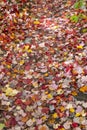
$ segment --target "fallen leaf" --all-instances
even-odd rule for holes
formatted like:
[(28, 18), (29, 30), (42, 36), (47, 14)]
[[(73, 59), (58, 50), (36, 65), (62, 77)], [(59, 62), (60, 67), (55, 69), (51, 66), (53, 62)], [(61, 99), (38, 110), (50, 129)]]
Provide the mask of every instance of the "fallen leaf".
[(40, 125), (38, 129), (39, 130), (49, 130), (49, 128), (45, 125)]
[(87, 92), (87, 86), (82, 86), (80, 89), (80, 91), (84, 93), (85, 92)]
[(37, 25), (41, 23), (37, 20), (35, 20), (34, 23), (35, 24)]
[(82, 45), (78, 45), (77, 48), (79, 49), (83, 49), (83, 46)]
[(74, 97), (75, 95), (76, 97), (77, 93), (76, 91), (72, 91), (71, 93)]
[(21, 60), (20, 63), (20, 65), (23, 65), (24, 64), (24, 60)]
[(8, 86), (5, 90), (6, 97), (7, 96), (15, 96), (19, 91), (15, 89), (13, 89), (9, 87)]
[(22, 119), (22, 122), (27, 122), (28, 120), (28, 116), (24, 116), (26, 117), (22, 117), (21, 121)]

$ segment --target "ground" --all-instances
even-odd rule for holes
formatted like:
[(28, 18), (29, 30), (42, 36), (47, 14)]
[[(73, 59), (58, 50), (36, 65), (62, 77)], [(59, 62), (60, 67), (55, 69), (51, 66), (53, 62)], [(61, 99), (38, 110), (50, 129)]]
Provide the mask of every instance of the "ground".
[(0, 130), (87, 130), (87, 23), (87, 18), (86, 1), (82, 0), (70, 0), (32, 0), (1, 0), (0, 3), (0, 60)]

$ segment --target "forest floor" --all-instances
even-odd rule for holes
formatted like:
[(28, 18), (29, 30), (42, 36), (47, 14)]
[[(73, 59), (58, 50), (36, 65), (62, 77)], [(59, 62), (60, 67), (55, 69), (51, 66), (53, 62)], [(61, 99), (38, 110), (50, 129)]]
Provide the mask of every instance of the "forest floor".
[(87, 16), (86, 3), (82, 0), (77, 1), (73, 0), (69, 1), (70, 0), (30, 0), (2, 0), (0, 3), (0, 130), (87, 130)]

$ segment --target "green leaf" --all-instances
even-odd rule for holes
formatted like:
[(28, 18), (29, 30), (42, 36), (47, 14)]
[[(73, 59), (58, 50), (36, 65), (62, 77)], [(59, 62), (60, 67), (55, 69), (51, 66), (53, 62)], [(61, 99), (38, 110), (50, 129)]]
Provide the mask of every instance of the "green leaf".
[(79, 2), (77, 2), (74, 4), (74, 8), (77, 9), (78, 9), (79, 5)]
[(1, 123), (0, 124), (0, 130), (4, 130), (3, 129), (5, 126), (5, 124)]
[(84, 4), (83, 0), (81, 0), (77, 1), (74, 5), (74, 8), (77, 9), (81, 8)]
[(80, 18), (76, 15), (72, 15), (74, 16), (71, 16), (70, 20), (73, 22), (77, 23), (79, 19)]

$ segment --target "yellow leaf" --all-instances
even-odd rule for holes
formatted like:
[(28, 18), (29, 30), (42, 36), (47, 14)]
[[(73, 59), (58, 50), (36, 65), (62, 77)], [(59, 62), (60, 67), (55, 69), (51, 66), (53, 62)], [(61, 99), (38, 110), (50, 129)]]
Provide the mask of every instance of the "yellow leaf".
[(48, 94), (48, 97), (49, 99), (53, 97), (51, 94)]
[(49, 121), (49, 124), (52, 124), (53, 125), (55, 121), (55, 119), (51, 118), (53, 119), (49, 119), (48, 123)]
[(1, 63), (4, 65), (6, 65), (6, 62), (4, 61)]
[(53, 116), (53, 118), (57, 118), (58, 117), (57, 113), (54, 113)]
[(22, 18), (24, 14), (22, 11), (19, 15), (20, 17), (21, 18)]
[(72, 71), (73, 75), (77, 75), (79, 73), (77, 71), (73, 69)]
[(83, 47), (84, 46), (80, 45), (76, 47), (79, 49), (83, 49)]
[(66, 130), (63, 128), (59, 129), (62, 130)]
[(13, 32), (10, 36), (11, 39), (14, 39), (15, 36)]
[(57, 68), (60, 66), (57, 64), (54, 65), (56, 69)]
[(14, 17), (14, 23), (17, 23), (17, 21)]
[(21, 60), (20, 63), (20, 65), (23, 65), (24, 64), (24, 60)]
[(48, 117), (44, 116), (43, 115), (42, 120), (46, 120), (47, 118)]
[(35, 122), (36, 121), (35, 118), (32, 118), (32, 121)]
[(66, 130), (63, 128), (59, 129), (62, 130)]
[(62, 112), (66, 109), (62, 106), (61, 105), (60, 109)]
[(59, 26), (54, 26), (53, 28), (54, 30), (59, 28), (57, 27)]
[(62, 89), (58, 89), (57, 92), (57, 94), (62, 94), (64, 91)]
[(20, 71), (19, 69), (19, 74), (23, 74), (24, 72), (25, 71), (21, 69)]
[(25, 52), (26, 51), (30, 48), (29, 47), (27, 44), (24, 48)]
[(17, 75), (16, 74), (12, 74), (12, 77), (15, 78), (16, 78)]
[(7, 65), (7, 68), (10, 69), (11, 67), (11, 65)]
[(33, 87), (37, 88), (38, 87), (38, 83), (36, 82), (34, 82), (33, 85)]
[(40, 125), (38, 130), (49, 130), (49, 128), (45, 125)]
[(34, 24), (38, 25), (39, 24), (41, 23), (37, 20), (33, 22), (35, 23)]
[(9, 87), (8, 86), (5, 90), (6, 97), (7, 96), (14, 96), (19, 92), (15, 89), (13, 89)]
[(17, 106), (16, 109), (19, 110), (22, 108), (19, 106)]
[(76, 97), (77, 93), (76, 91), (72, 91), (71, 93), (74, 97), (75, 95)]
[(74, 108), (70, 108), (70, 112), (73, 112), (71, 113), (75, 112)]
[(87, 86), (84, 86), (80, 88), (80, 91), (83, 92), (87, 92)]
[(30, 53), (33, 51), (30, 49), (27, 51)]
[(45, 91), (45, 94), (48, 94), (48, 91)]
[(76, 113), (76, 115), (74, 116), (78, 117), (82, 114), (80, 113)]
[(13, 70), (15, 71), (13, 72), (18, 73), (18, 70), (16, 69)]
[(44, 75), (45, 77), (48, 76), (48, 73), (45, 73)]

